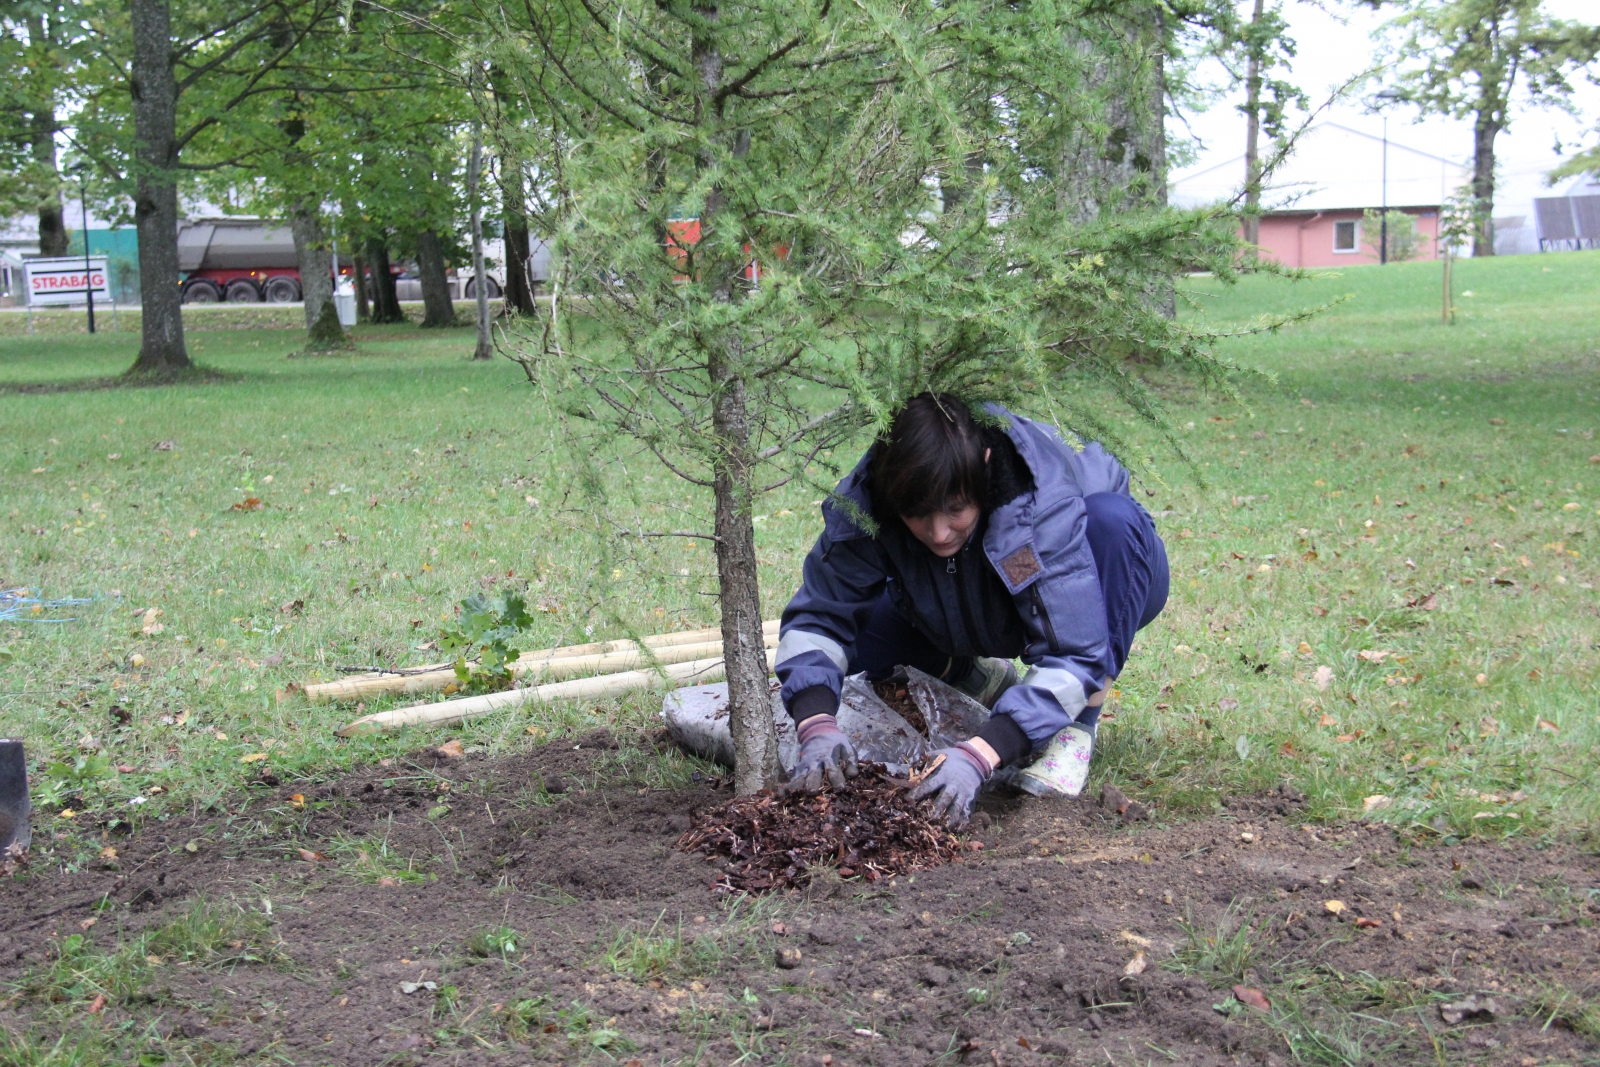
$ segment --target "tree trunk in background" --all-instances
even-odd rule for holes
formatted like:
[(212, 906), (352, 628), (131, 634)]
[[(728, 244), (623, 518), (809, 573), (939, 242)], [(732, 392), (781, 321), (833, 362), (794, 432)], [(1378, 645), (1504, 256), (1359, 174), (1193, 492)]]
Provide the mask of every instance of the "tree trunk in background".
[(352, 253), (353, 290), (355, 295), (358, 321), (371, 322), (371, 307), (369, 299), (369, 284), (365, 259), (358, 250)]
[(60, 257), (68, 254), (68, 238), (59, 188), (55, 181), (57, 167), (54, 134), (57, 128), (54, 114), (53, 110), (37, 112), (32, 118), (33, 158), (45, 167), (52, 180), (51, 187), (41, 195), (37, 211), (40, 255), (44, 257)]
[[(1261, 121), (1261, 94), (1262, 86), (1261, 57), (1258, 50), (1252, 50), (1247, 61), (1245, 113), (1247, 118), (1245, 211), (1243, 218), (1243, 239), (1248, 246), (1247, 255), (1254, 260), (1259, 240), (1260, 221), (1261, 175), (1259, 156), (1259, 137)], [(1252, 26), (1260, 22), (1264, 12), (1264, 0), (1255, 0), (1253, 11)]]
[(368, 242), (368, 253), (373, 286), (373, 297), (372, 322), (376, 324), (403, 323), (407, 321), (399, 303), (386, 245), (380, 239)]
[(1474, 151), (1472, 185), (1476, 223), (1472, 253), (1474, 258), (1494, 255), (1494, 229), (1492, 217), (1495, 193), (1495, 141), (1500, 127), (1489, 114), (1480, 109), (1474, 127)]
[(139, 257), (143, 339), (132, 373), (167, 375), (192, 367), (184, 342), (177, 249), (176, 128), (177, 87), (174, 71), (167, 0), (130, 0), (133, 53), (131, 80), (136, 139), (135, 214)]
[(333, 295), (331, 272), (331, 253), (323, 248), (324, 234), (317, 214), (302, 201), (292, 205), (289, 214), (300, 276), (306, 326), (309, 332), (317, 323), (324, 303), (331, 303)]
[(527, 273), (530, 250), (529, 225), (526, 216), (526, 197), (522, 161), (513, 146), (503, 145), (501, 152), (501, 182), (504, 228), (505, 285), (503, 291), (503, 312), (532, 315), (536, 312), (531, 285)]
[(418, 268), (424, 306), (424, 317), (421, 325), (425, 328), (442, 328), (456, 326), (456, 321), (441, 240), (436, 231), (429, 230), (417, 234), (415, 238)]
[(1097, 116), (1099, 129), (1084, 123), (1086, 134), (1065, 148), (1060, 168), (1061, 210), (1087, 222), (1103, 213), (1166, 206), (1164, 113), (1165, 95), (1163, 56), (1166, 38), (1160, 10), (1154, 3), (1112, 5), (1107, 8), (1123, 38), (1121, 49), (1092, 57), (1094, 65), (1090, 78), (1103, 111)]
[[(58, 181), (57, 156), (54, 135), (59, 130), (52, 96), (47, 93), (32, 102), (33, 109), (30, 113), (29, 133), (33, 158), (48, 174), (51, 186), (42, 192), (37, 208), (40, 255), (44, 257), (61, 257), (68, 254), (68, 240)], [(50, 32), (42, 15), (36, 13), (26, 18), (29, 42), (33, 47), (41, 47), (49, 40)]]
[(472, 246), (475, 310), (476, 342), (473, 360), (489, 360), (493, 354), (489, 304), (488, 285), (484, 256), (481, 203), (479, 199), (482, 170), (482, 138), (480, 125), (475, 121), (473, 128), (468, 171), (468, 193)]

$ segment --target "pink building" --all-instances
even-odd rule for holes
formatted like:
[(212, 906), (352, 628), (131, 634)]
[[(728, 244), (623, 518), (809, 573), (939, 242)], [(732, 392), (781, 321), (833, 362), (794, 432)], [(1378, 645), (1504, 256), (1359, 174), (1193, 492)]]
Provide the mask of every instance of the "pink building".
[[(1263, 214), (1260, 223), (1258, 244), (1263, 256), (1290, 267), (1332, 267), (1379, 262), (1378, 241), (1368, 241), (1362, 227), (1363, 208), (1330, 208), (1325, 210), (1281, 210)], [(1411, 258), (1428, 259), (1439, 257), (1442, 253), (1438, 239), (1439, 205), (1409, 205), (1397, 209), (1411, 216), (1416, 230), (1416, 254)]]
[[(1365, 210), (1379, 211), (1383, 205), (1412, 217), (1416, 232), (1413, 258), (1436, 259), (1442, 252), (1438, 236), (1440, 205), (1466, 182), (1470, 172), (1463, 164), (1332, 122), (1323, 122), (1302, 134), (1291, 156), (1271, 175), (1263, 189), (1259, 246), (1265, 256), (1290, 267), (1325, 268), (1379, 262), (1377, 241), (1363, 232), (1362, 220)], [(1243, 155), (1175, 177), (1169, 185), (1171, 202), (1185, 206), (1235, 202), (1246, 178)]]

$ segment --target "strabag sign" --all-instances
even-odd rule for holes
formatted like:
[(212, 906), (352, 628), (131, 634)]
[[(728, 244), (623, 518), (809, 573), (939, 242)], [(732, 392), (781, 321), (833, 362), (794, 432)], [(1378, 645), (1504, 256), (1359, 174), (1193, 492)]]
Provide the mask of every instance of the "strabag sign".
[(86, 303), (86, 292), (91, 291), (97, 301), (110, 302), (106, 257), (88, 258), (88, 272), (85, 271), (85, 260), (81, 257), (34, 259), (25, 261), (25, 283), (29, 303), (36, 306), (55, 305), (78, 305)]

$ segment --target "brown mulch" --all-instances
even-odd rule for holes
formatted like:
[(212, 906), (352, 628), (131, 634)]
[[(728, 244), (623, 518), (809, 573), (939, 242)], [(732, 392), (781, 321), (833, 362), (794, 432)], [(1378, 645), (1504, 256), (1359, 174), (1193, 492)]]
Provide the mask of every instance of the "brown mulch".
[(886, 679), (871, 684), (880, 699), (924, 737), (930, 736), (930, 729), (925, 717), (912, 698), (905, 682), (892, 679)]
[(765, 792), (736, 798), (724, 805), (698, 814), (689, 830), (677, 841), (680, 849), (729, 858), (716, 887), (720, 892), (758, 892), (807, 886), (817, 867), (834, 867), (844, 879), (859, 875), (867, 881), (932, 868), (957, 859), (964, 845), (945, 826), (930, 819), (920, 804), (911, 800), (905, 782), (890, 777), (880, 765), (863, 765), (861, 774), (842, 790), (784, 797)]

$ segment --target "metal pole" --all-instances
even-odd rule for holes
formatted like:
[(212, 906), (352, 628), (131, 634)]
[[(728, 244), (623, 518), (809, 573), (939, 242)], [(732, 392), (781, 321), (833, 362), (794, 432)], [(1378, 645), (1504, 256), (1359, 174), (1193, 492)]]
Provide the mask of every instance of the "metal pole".
[(90, 335), (96, 333), (94, 312), (92, 271), (90, 259), (89, 232), (87, 222), (86, 186), (87, 180), (85, 173), (80, 178), (80, 201), (83, 237), (85, 248), (85, 275), (87, 310), (87, 330)]
[(337, 244), (337, 216), (330, 212), (331, 251), (333, 278), (333, 290), (336, 296), (339, 276)]
[(1380, 266), (1387, 263), (1387, 236), (1388, 232), (1387, 203), (1387, 115), (1383, 119), (1381, 199), (1382, 200), (1380, 230)]

